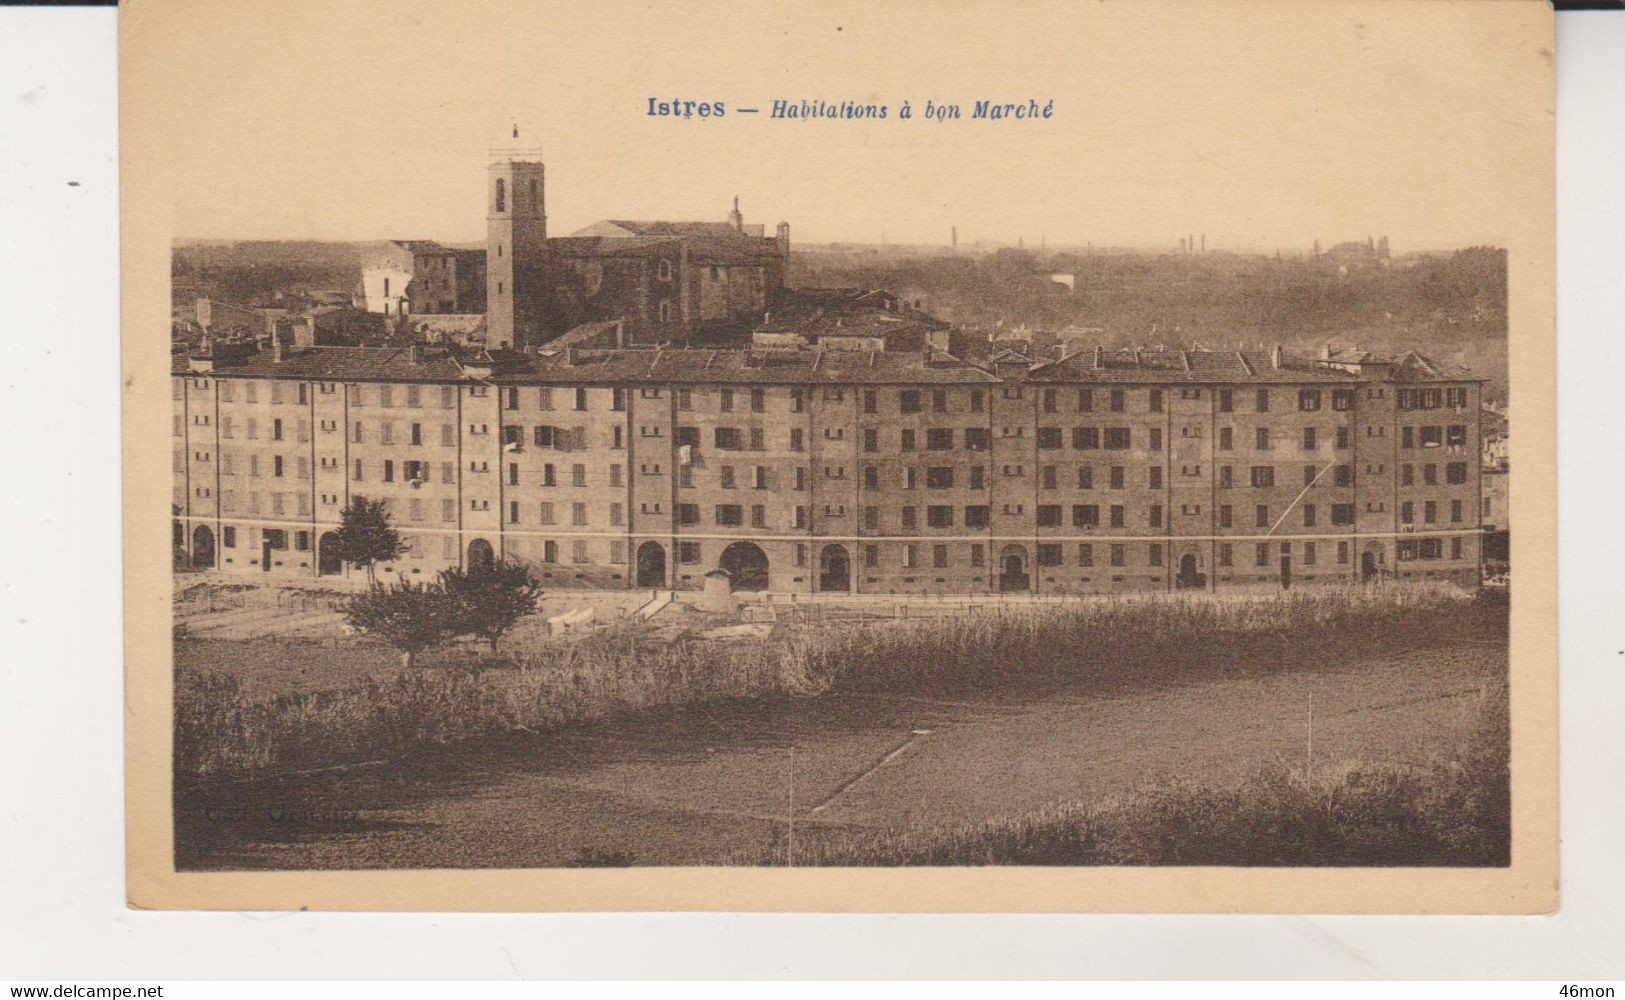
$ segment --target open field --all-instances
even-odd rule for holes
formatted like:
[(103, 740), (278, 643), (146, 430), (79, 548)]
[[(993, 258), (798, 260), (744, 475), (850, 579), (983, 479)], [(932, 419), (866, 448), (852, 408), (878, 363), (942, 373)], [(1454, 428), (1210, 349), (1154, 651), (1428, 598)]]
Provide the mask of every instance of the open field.
[(260, 780), (191, 785), (177, 796), (177, 862), (184, 868), (496, 867), (601, 864), (781, 863), (791, 817), (806, 849), (880, 832), (930, 839), (981, 824), (1142, 790), (1148, 782), (1175, 778), (1221, 789), (1283, 763), (1301, 771), (1306, 762), (1312, 697), (1315, 773), (1330, 775), (1352, 761), (1367, 767), (1421, 767), (1457, 751), (1472, 736), (1475, 708), (1505, 677), (1504, 610), (1478, 602), (1446, 610), (1431, 638), (1417, 633), (1406, 650), (1374, 642), (1362, 651), (1305, 641), (1292, 653), (1250, 666), (1213, 663), (1211, 669), (1139, 677), (1012, 675), (955, 690), (920, 684), (913, 690), (841, 690), (815, 697), (717, 700), (538, 733), (516, 733), (385, 760)]
[(1505, 606), (1445, 585), (1419, 583), (1375, 588), (1328, 588), (1224, 600), (1196, 597), (1123, 598), (921, 620), (793, 624), (718, 641), (629, 619), (579, 637), (509, 643), (518, 649), (494, 658), (446, 646), (431, 652), (426, 667), (381, 675), (360, 644), (332, 647), (335, 669), (324, 672), (311, 644), (289, 646), (285, 659), (264, 642), (209, 647), (213, 664), (177, 672), (175, 725), (176, 773), (184, 782), (215, 781), (397, 756), (419, 750), (733, 698), (755, 699), (860, 690), (912, 694), (1011, 689), (1012, 685), (1067, 683), (1096, 696), (1168, 682), (1338, 663), (1344, 657), (1413, 650), (1449, 638), (1464, 614), (1503, 619)]

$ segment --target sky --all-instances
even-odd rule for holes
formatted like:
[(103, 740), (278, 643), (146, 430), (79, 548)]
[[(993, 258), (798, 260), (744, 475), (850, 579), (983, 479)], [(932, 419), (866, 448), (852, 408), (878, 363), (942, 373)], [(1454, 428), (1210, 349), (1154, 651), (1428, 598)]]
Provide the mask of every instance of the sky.
[[(1512, 29), (1503, 4), (1331, 3), (968, 3), (786, 6), (437, 3), (296, 0), (235, 10), (201, 0), (152, 0), (164, 18), (126, 10), (126, 33), (169, 33), (127, 64), (126, 123), (166, 135), (175, 238), (482, 240), (487, 150), (516, 123), (545, 149), (549, 234), (563, 235), (600, 218), (723, 219), (737, 194), (747, 223), (791, 222), (794, 240), (917, 243), (988, 241), (1173, 247), (1186, 233), (1206, 234), (1208, 248), (1291, 248), (1389, 234), (1395, 252), (1504, 241), (1509, 179), (1530, 175), (1528, 157), (1551, 153), (1517, 138), (1514, 108), (1551, 95), (1507, 91), (1505, 61), (1477, 43)], [(890, 109), (886, 121), (779, 121), (734, 111), (778, 99), (880, 102)], [(1026, 101), (1055, 106), (1049, 120), (971, 121), (974, 100)], [(725, 102), (724, 118), (659, 118), (646, 115), (648, 99)], [(920, 114), (927, 99), (961, 105), (964, 119), (933, 123)], [(1524, 46), (1519, 57), (1549, 60), (1548, 42)], [(906, 98), (917, 117), (895, 117)]]

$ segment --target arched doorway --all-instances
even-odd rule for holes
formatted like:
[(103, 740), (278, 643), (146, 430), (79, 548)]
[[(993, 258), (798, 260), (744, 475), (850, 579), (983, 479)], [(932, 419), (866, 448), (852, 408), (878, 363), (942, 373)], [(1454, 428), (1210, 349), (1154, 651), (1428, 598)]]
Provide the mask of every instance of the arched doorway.
[(766, 554), (754, 543), (741, 541), (730, 544), (723, 552), (719, 561), (719, 568), (728, 573), (733, 591), (762, 591), (768, 589), (769, 577), (769, 566)]
[(470, 572), (481, 572), (490, 570), (494, 564), (494, 553), (491, 544), (483, 539), (475, 539), (468, 545), (468, 554), (467, 567)]
[(1376, 550), (1368, 548), (1361, 554), (1360, 569), (1360, 577), (1362, 582), (1369, 582), (1377, 578), (1380, 572), (1378, 554)]
[(329, 531), (322, 534), (318, 541), (318, 566), (319, 574), (324, 576), (337, 575), (342, 572), (343, 565), (336, 532)]
[(1177, 588), (1197, 588), (1205, 586), (1207, 577), (1199, 571), (1198, 556), (1193, 553), (1186, 553), (1180, 558), (1179, 569), (1175, 582)]
[(1009, 545), (1004, 548), (1000, 556), (1000, 564), (999, 591), (1004, 592), (1027, 592), (1030, 588), (1030, 578), (1027, 571), (1027, 554), (1021, 545)]
[(819, 592), (849, 592), (851, 588), (849, 556), (844, 546), (836, 544), (828, 544), (821, 550), (820, 559)]
[(665, 550), (657, 541), (646, 541), (639, 546), (636, 553), (636, 587), (658, 588), (666, 585), (666, 561)]
[(213, 569), (215, 564), (215, 546), (212, 532), (207, 526), (199, 525), (194, 529), (191, 562), (194, 569)]

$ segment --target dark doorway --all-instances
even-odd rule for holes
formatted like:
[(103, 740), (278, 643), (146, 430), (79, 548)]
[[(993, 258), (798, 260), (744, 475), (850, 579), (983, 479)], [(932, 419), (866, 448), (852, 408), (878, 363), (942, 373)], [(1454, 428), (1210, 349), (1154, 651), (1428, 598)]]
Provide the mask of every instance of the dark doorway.
[(215, 565), (215, 547), (213, 533), (208, 527), (200, 525), (194, 529), (191, 562), (194, 569), (212, 569)]
[(1379, 572), (1376, 555), (1373, 551), (1364, 551), (1361, 556), (1361, 582), (1369, 582), (1376, 578)]
[(999, 591), (1004, 592), (1027, 592), (1030, 588), (1030, 578), (1027, 572), (1026, 553), (1020, 546), (1008, 546), (1001, 555), (1001, 574), (999, 578)]
[(1290, 588), (1292, 580), (1291, 567), (1291, 557), (1283, 554), (1280, 558), (1280, 584), (1283, 590)]
[(472, 572), (481, 572), (490, 570), (494, 564), (494, 554), (491, 544), (483, 539), (475, 539), (468, 545), (468, 570)]
[(1186, 554), (1180, 558), (1179, 571), (1175, 581), (1178, 588), (1198, 588), (1206, 585), (1205, 575), (1199, 572), (1196, 554)]
[(849, 559), (846, 549), (842, 545), (831, 544), (824, 547), (820, 555), (820, 565), (819, 588), (820, 592), (849, 592), (851, 588)]
[(735, 542), (724, 550), (719, 561), (719, 568), (728, 573), (733, 591), (763, 591), (769, 588), (769, 566), (766, 554), (752, 542)]
[(318, 562), (319, 576), (337, 575), (342, 572), (343, 565), (336, 533), (330, 531), (321, 535), (318, 542)]
[(272, 555), (273, 549), (271, 541), (266, 535), (266, 532), (262, 531), (261, 568), (263, 572), (270, 572), (272, 568)]
[(665, 551), (659, 543), (652, 541), (646, 541), (639, 546), (636, 555), (636, 585), (641, 588), (658, 588), (666, 585), (666, 562)]

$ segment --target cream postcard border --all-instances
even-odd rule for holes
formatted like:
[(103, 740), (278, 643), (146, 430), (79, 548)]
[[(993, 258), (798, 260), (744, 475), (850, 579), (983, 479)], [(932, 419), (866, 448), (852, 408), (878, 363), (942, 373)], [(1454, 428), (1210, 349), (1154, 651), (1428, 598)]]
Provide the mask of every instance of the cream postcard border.
[[(1516, 531), (1511, 659), (1513, 832), (1512, 865), (1504, 869), (987, 868), (811, 869), (685, 868), (209, 873), (176, 873), (173, 864), (171, 800), (171, 632), (168, 350), (171, 193), (166, 177), (166, 137), (145, 112), (157, 75), (176, 71), (165, 59), (166, 39), (186, 30), (187, 10), (201, 0), (128, 0), (121, 9), (122, 358), (125, 598), (127, 897), (133, 907), (162, 909), (440, 911), (721, 911), (1226, 913), (1541, 913), (1556, 910), (1558, 878), (1554, 293), (1553, 28), (1551, 7), (1539, 0), (1324, 0), (1320, 6), (1328, 35), (1364, 17), (1404, 17), (1419, 31), (1466, 3), (1486, 26), (1474, 43), (1497, 50), (1505, 89), (1478, 98), (1500, 102), (1508, 128), (1486, 139), (1485, 157), (1498, 139), (1529, 165), (1526, 179), (1485, 210), (1504, 219), (1509, 271), (1509, 366), (1517, 471), (1510, 484)], [(1184, 15), (1192, 33), (1225, 18), (1249, 16), (1256, 45), (1315, 46), (1301, 28), (1273, 28), (1267, 13), (1276, 0), (1159, 0)], [(1055, 6), (1034, 1), (918, 3), (934, 17), (963, 17), (967, 34), (983, 35)], [(783, 4), (787, 19), (826, 19), (862, 9), (854, 0)], [(345, 0), (340, 17), (356, 20), (410, 6), (410, 0)], [(1100, 16), (1130, 25), (1138, 3), (1098, 3)], [(513, 19), (541, 22), (554, 4), (513, 2)], [(258, 5), (239, 6), (246, 38)], [(666, 30), (681, 32), (682, 20), (667, 18)], [(1136, 94), (1113, 93), (1112, 98), (1132, 105)], [(1121, 44), (1150, 44), (1127, 33)]]

